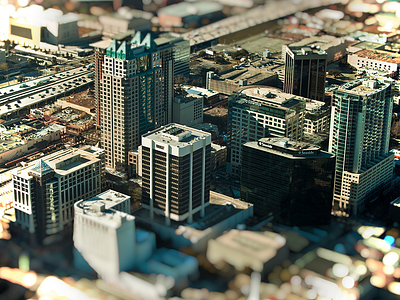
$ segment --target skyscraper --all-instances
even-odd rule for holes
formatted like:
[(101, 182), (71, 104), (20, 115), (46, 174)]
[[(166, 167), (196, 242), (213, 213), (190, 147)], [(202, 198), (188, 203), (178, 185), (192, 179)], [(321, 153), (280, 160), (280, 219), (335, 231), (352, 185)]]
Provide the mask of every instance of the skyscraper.
[(284, 92), (316, 100), (324, 101), (327, 58), (327, 53), (319, 48), (319, 46), (301, 47), (289, 47), (284, 48), (286, 49), (285, 64)]
[(247, 142), (254, 141), (264, 137), (288, 137), (293, 140), (300, 141), (303, 137), (304, 116), (306, 105), (306, 100), (301, 97), (285, 93), (277, 89), (268, 87), (257, 88), (253, 87), (246, 87), (239, 93), (231, 95), (228, 105), (228, 157), (227, 172), (240, 176), (241, 153), (242, 145)]
[(242, 156), (241, 185), (241, 198), (245, 201), (254, 204), (254, 214), (259, 215), (266, 215), (272, 212), (277, 220), (291, 226), (324, 224), (329, 223), (331, 213), (333, 190), (333, 183), (335, 160), (335, 156), (322, 150), (318, 147), (302, 142), (295, 142), (285, 138), (263, 138), (258, 141), (250, 142), (243, 145)]
[(211, 134), (192, 128), (177, 124), (169, 124), (142, 136), (142, 176), (143, 180), (142, 201), (142, 206), (150, 211), (150, 217), (153, 218), (154, 213), (164, 215), (167, 226), (171, 219), (175, 221), (182, 221), (188, 219), (188, 222), (192, 222), (193, 215), (198, 212), (203, 216), (205, 207), (209, 203), (210, 175)]
[(14, 199), (14, 205), (16, 213), (16, 223), (24, 230), (36, 235), (37, 239), (41, 242), (47, 236), (61, 232), (67, 227), (72, 225), (74, 214), (74, 203), (78, 200), (85, 200), (99, 193), (101, 189), (101, 175), (103, 166), (104, 154), (103, 150), (95, 147), (88, 146), (77, 149), (62, 150), (35, 161), (23, 167), (15, 169), (12, 174)]
[(371, 207), (378, 198), (387, 193), (390, 188), (393, 169), (393, 155), (388, 153), (392, 110), (391, 83), (376, 79), (365, 78), (349, 82), (334, 91), (330, 130), (329, 151), (337, 155), (334, 189), (334, 209), (348, 214), (355, 215), (364, 211)]
[[(114, 39), (107, 49), (104, 58), (100, 83), (101, 88), (99, 100), (100, 104), (100, 116), (102, 132), (102, 144), (106, 154), (106, 165), (110, 168), (126, 172), (128, 152), (139, 146), (141, 135), (160, 126), (167, 124), (172, 121), (172, 107), (174, 92), (174, 59), (178, 57), (174, 52), (177, 45), (181, 48), (185, 45), (178, 38), (176, 46), (174, 40), (158, 40), (159, 46), (152, 38), (150, 33), (143, 38), (138, 31), (131, 40), (119, 43)], [(186, 63), (182, 61), (178, 62), (182, 65)]]

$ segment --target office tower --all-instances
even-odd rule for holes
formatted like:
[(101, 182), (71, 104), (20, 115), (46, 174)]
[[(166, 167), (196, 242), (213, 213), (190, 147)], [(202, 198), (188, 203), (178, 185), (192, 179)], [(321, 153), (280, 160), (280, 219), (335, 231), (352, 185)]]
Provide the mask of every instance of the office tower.
[(301, 47), (292, 47), (286, 47), (285, 68), (284, 91), (288, 93), (316, 100), (324, 101), (327, 58), (327, 54), (325, 51), (321, 50), (319, 46)]
[(240, 176), (241, 149), (243, 144), (250, 141), (255, 141), (261, 138), (270, 136), (275, 137), (286, 137), (298, 141), (302, 139), (303, 133), (304, 116), (306, 104), (306, 100), (300, 97), (285, 93), (277, 89), (271, 88), (261, 88), (247, 87), (239, 93), (233, 94), (230, 98), (228, 105), (228, 156), (227, 171), (233, 175)]
[(104, 155), (104, 151), (99, 148), (88, 146), (77, 149), (62, 150), (32, 162), (23, 167), (18, 168), (13, 170), (12, 175), (16, 223), (24, 230), (36, 235), (39, 241), (50, 235), (61, 232), (72, 224), (74, 213), (74, 203), (78, 200), (87, 199), (99, 193), (101, 189), (101, 175), (103, 166)]
[(178, 75), (182, 75), (186, 77), (190, 75), (190, 44), (189, 40), (186, 40), (181, 37), (176, 37), (170, 34), (166, 34), (161, 36), (160, 38), (156, 38), (154, 41), (157, 45), (160, 50), (168, 49), (172, 49), (173, 53), (173, 61), (174, 65), (173, 67), (174, 79)]
[[(100, 277), (108, 281), (112, 281), (118, 279), (120, 271), (126, 271), (131, 269), (135, 264), (135, 245), (136, 241), (135, 218), (130, 215), (130, 196), (119, 193), (112, 190), (109, 190), (87, 200), (83, 200), (79, 201), (74, 204), (75, 213), (74, 224), (74, 243), (75, 247), (91, 267), (98, 273)], [(75, 263), (78, 264), (80, 256), (75, 254)]]
[(349, 82), (334, 91), (330, 130), (329, 151), (335, 154), (337, 158), (335, 170), (334, 199), (334, 211), (338, 210), (347, 215), (355, 215), (361, 213), (372, 206), (374, 201), (387, 193), (390, 188), (393, 169), (393, 155), (388, 153), (392, 112), (391, 83), (381, 80), (365, 78)]
[(302, 142), (295, 142), (285, 138), (265, 138), (244, 144), (242, 152), (241, 191), (241, 199), (254, 204), (254, 214), (264, 216), (272, 212), (277, 221), (292, 226), (325, 224), (329, 223), (332, 205), (335, 158), (333, 154), (323, 151), (318, 147)]
[(166, 217), (165, 221), (168, 226), (171, 219), (175, 221), (182, 221), (187, 219), (191, 223), (193, 219), (193, 215), (198, 212), (203, 216), (205, 207), (209, 203), (210, 173), (211, 134), (192, 128), (177, 124), (169, 124), (153, 131), (142, 136), (142, 176), (143, 180), (142, 201), (142, 206), (150, 211), (150, 218), (153, 218), (155, 212)]
[(139, 31), (129, 42), (124, 41), (120, 44), (114, 39), (107, 49), (104, 58), (101, 81), (100, 108), (100, 114), (102, 133), (102, 144), (106, 153), (106, 166), (121, 171), (126, 171), (129, 151), (134, 149), (140, 145), (140, 135), (172, 121), (172, 105), (174, 93), (173, 87), (174, 65), (174, 41), (160, 41), (158, 46), (148, 33), (143, 39)]

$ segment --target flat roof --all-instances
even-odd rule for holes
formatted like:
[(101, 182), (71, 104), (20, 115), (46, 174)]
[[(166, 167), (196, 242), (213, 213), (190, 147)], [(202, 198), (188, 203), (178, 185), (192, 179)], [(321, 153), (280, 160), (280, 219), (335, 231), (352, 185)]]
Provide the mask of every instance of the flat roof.
[(177, 147), (183, 147), (189, 144), (198, 143), (200, 139), (204, 139), (211, 134), (197, 129), (174, 123), (172, 123), (161, 127), (149, 133), (142, 136), (144, 138)]
[(199, 16), (215, 12), (222, 11), (223, 7), (220, 3), (214, 2), (207, 2), (199, 1), (197, 2), (183, 2), (166, 6), (167, 7), (160, 8), (157, 12), (158, 15), (170, 15), (178, 17), (186, 17), (194, 15), (199, 15)]
[(243, 102), (247, 102), (248, 103), (254, 101), (260, 105), (258, 106), (265, 105), (273, 105), (277, 106), (282, 109), (289, 109), (298, 104), (302, 102), (306, 102), (306, 98), (305, 98), (284, 92), (276, 88), (268, 87), (253, 86), (255, 87), (245, 87), (240, 91), (241, 95), (249, 96), (251, 99), (241, 99), (236, 101)]
[(360, 95), (368, 96), (368, 95), (380, 90), (387, 88), (390, 84), (386, 82), (383, 82), (375, 78), (360, 78), (362, 79), (357, 79), (349, 82), (341, 86), (337, 89), (333, 93), (340, 91), (353, 94)]
[(110, 189), (97, 195), (85, 201), (85, 205), (90, 206), (99, 202), (100, 200), (100, 202), (105, 204), (105, 209), (109, 209), (112, 208), (120, 203), (130, 199), (131, 197), (122, 193)]
[(355, 55), (359, 57), (371, 59), (395, 64), (400, 64), (400, 54), (397, 54), (392, 52), (381, 50), (373, 50), (366, 49), (358, 51), (353, 55)]
[[(34, 167), (35, 169), (40, 161), (41, 161), (47, 166), (54, 170), (57, 176), (64, 176), (79, 169), (83, 168), (101, 160), (98, 156), (103, 150), (92, 146), (88, 146), (83, 148), (78, 148), (64, 149), (28, 163), (25, 167), (22, 167), (15, 169), (15, 173), (19, 176), (28, 179), (32, 177), (28, 174)], [(87, 151), (91, 149), (94, 151)]]
[(255, 149), (276, 154), (277, 155), (293, 159), (322, 158), (327, 158), (334, 157), (334, 154), (326, 152), (321, 150), (320, 146), (314, 145), (310, 143), (302, 141), (302, 142), (293, 141), (288, 138), (284, 137), (273, 137), (271, 138), (263, 138), (258, 141), (254, 141), (245, 143), (245, 147), (249, 147)]
[(322, 36), (316, 36), (305, 38), (299, 41), (289, 44), (290, 47), (294, 47), (309, 46), (313, 45), (318, 46), (323, 50), (327, 50), (331, 47), (339, 45), (345, 42), (343, 38), (339, 38), (332, 36), (328, 35), (324, 35)]

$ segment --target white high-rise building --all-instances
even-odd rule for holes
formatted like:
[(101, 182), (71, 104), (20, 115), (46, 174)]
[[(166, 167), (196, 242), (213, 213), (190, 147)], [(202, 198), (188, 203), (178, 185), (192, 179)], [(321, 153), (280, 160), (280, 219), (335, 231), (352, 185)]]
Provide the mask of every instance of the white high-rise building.
[[(101, 278), (111, 282), (117, 280), (121, 271), (127, 271), (131, 269), (135, 266), (135, 250), (136, 239), (135, 218), (130, 215), (130, 196), (119, 193), (112, 190), (109, 190), (87, 200), (82, 200), (75, 203), (74, 236), (74, 244), (76, 248), (91, 267), (98, 273)], [(79, 262), (79, 257), (74, 259)]]
[(198, 212), (204, 217), (205, 206), (209, 204), (210, 175), (211, 134), (195, 129), (178, 124), (169, 124), (142, 136), (142, 175), (143, 181), (142, 202), (142, 206), (150, 211), (150, 218), (153, 218), (155, 212), (164, 216), (167, 226), (171, 219), (175, 221), (182, 221), (187, 219), (190, 224), (193, 220), (193, 215)]
[(56, 152), (40, 159), (32, 162), (23, 167), (13, 170), (12, 176), (16, 222), (22, 229), (36, 235), (37, 239), (41, 241), (47, 236), (61, 232), (67, 227), (72, 225), (74, 214), (74, 203), (79, 200), (84, 199), (88, 199), (101, 192), (101, 175), (104, 168), (104, 150), (90, 146), (85, 146), (78, 149), (69, 149)]
[(393, 103), (391, 93), (391, 85), (390, 81), (367, 78), (363, 78), (346, 83), (334, 91), (331, 118), (329, 147), (328, 151), (337, 156), (335, 172), (333, 210), (339, 211), (346, 215), (355, 215), (372, 208), (376, 203), (375, 201), (384, 195), (390, 190), (393, 171), (393, 154), (388, 153)]

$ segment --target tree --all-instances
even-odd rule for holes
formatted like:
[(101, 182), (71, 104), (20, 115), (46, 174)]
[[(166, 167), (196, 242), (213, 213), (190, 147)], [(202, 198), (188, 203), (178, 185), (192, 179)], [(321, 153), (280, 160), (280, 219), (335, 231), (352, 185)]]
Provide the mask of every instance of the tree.
[(4, 41), (4, 47), (7, 52), (9, 52), (10, 48), (10, 44), (11, 44), (10, 40), (6, 39), (8, 40)]
[(17, 77), (17, 81), (20, 83), (24, 81), (25, 81), (25, 77), (22, 75), (21, 75)]
[(240, 50), (235, 52), (231, 54), (232, 59), (239, 60), (243, 57), (248, 55), (250, 53), (247, 50), (243, 49)]
[(332, 69), (328, 71), (328, 75), (334, 76), (334, 78), (340, 77), (342, 74), (340, 70), (334, 69)]
[(57, 60), (56, 57), (53, 56), (51, 60), (51, 61), (53, 65), (57, 64)]
[(54, 68), (55, 72), (60, 72), (60, 68), (57, 66)]
[(8, 85), (9, 85), (9, 83), (10, 75), (7, 75), (6, 77)]
[(5, 72), (7, 72), (9, 69), (9, 67), (7, 63), (5, 62), (3, 63), (1, 63), (0, 66), (0, 71)]
[(205, 51), (200, 51), (198, 55), (199, 57), (203, 58), (207, 56), (207, 55)]
[(230, 63), (228, 62), (221, 56), (215, 56), (214, 61), (218, 64), (225, 64)]

